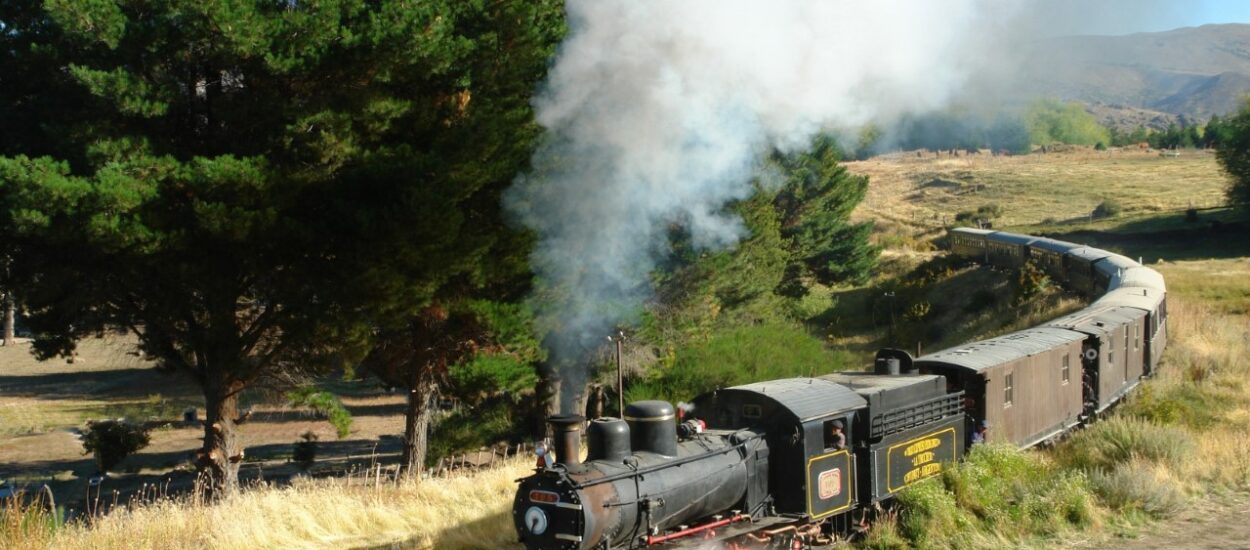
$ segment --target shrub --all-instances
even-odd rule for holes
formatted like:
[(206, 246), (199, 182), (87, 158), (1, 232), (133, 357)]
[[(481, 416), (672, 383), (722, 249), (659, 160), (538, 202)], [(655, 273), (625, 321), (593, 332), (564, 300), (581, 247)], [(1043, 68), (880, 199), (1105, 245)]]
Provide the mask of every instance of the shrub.
[(1107, 147), (1104, 142), (1100, 141), (1095, 144), (1094, 149), (1098, 151), (1104, 151), (1108, 148)]
[(1022, 303), (1033, 297), (1042, 293), (1050, 287), (1051, 281), (1048, 275), (1031, 260), (1023, 265), (1020, 269), (1017, 281), (1017, 301)]
[(1195, 223), (1199, 221), (1198, 211), (1194, 208), (1188, 208), (1185, 213), (1185, 222), (1190, 223)]
[(1107, 473), (1096, 471), (1090, 473), (1090, 481), (1094, 490), (1107, 505), (1116, 510), (1129, 511), (1137, 510), (1156, 518), (1166, 517), (1180, 509), (1184, 504), (1185, 499), (1175, 480), (1163, 474), (1149, 463), (1141, 460), (1133, 460), (1119, 465)]
[(1093, 216), (1096, 218), (1102, 218), (1114, 216), (1123, 212), (1123, 205), (1114, 199), (1104, 199), (1093, 211)]
[(150, 441), (148, 430), (140, 426), (120, 420), (89, 421), (87, 430), (82, 439), (85, 454), (93, 454), (101, 472), (108, 472), (131, 454), (147, 446)]

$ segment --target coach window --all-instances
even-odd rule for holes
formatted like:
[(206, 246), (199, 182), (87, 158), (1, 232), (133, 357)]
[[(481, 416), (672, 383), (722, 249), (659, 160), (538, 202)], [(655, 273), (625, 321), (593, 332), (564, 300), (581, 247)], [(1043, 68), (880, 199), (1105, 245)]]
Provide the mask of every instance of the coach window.
[(1070, 379), (1070, 356), (1066, 354), (1062, 357), (1062, 369), (1061, 371), (1063, 384), (1068, 384)]
[(1013, 373), (1009, 373), (1005, 375), (1004, 384), (1004, 407), (1008, 407), (1012, 405), (1013, 401)]
[(1134, 351), (1138, 350), (1140, 345), (1140, 341), (1139, 326), (1134, 324)]

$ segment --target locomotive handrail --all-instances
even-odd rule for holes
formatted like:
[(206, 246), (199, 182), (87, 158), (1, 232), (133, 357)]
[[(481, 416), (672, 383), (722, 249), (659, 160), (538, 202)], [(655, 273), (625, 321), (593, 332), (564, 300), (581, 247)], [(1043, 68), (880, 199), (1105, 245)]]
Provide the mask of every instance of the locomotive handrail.
[(642, 468), (632, 469), (628, 471), (572, 484), (575, 489), (581, 489), (627, 478), (681, 465), (743, 448), (749, 442), (763, 438), (765, 434), (755, 434), (733, 445), (678, 459)]

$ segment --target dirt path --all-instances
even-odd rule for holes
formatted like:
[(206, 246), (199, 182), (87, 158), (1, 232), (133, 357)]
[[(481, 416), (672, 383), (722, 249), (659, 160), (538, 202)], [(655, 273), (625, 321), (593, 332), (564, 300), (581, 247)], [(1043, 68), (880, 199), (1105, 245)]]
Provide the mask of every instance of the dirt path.
[(1213, 550), (1250, 549), (1250, 493), (1239, 493), (1195, 502), (1192, 506), (1173, 519), (1146, 527), (1134, 538), (1116, 538), (1081, 546), (1113, 550), (1163, 548), (1179, 550)]

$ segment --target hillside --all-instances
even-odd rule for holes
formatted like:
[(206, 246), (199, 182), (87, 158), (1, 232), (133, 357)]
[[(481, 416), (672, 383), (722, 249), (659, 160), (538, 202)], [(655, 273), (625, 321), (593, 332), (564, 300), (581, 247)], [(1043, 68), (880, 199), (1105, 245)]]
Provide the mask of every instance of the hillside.
[(1153, 120), (1161, 113), (1187, 120), (1205, 120), (1213, 114), (1223, 114), (1233, 111), (1250, 88), (1250, 24), (1224, 24), (1176, 29), (1172, 31), (1114, 36), (1083, 36), (1054, 38), (1040, 42), (1030, 49), (1022, 65), (1028, 68), (1020, 83), (1020, 92), (1082, 101), (1093, 106), (1106, 123), (1122, 127), (1145, 115), (1148, 122), (1157, 126), (1162, 120)]

